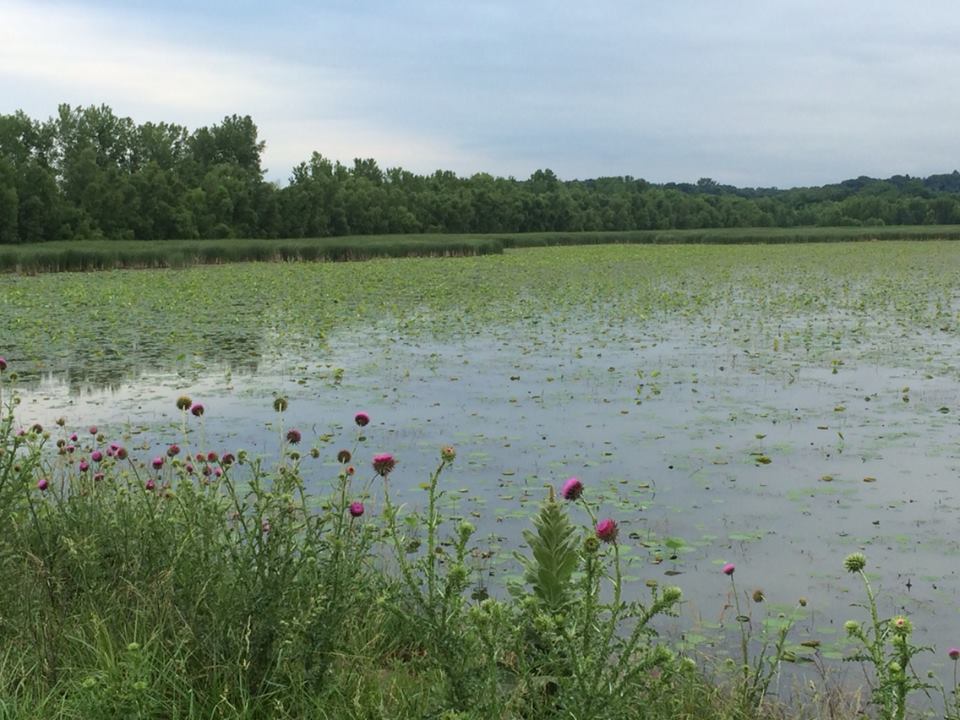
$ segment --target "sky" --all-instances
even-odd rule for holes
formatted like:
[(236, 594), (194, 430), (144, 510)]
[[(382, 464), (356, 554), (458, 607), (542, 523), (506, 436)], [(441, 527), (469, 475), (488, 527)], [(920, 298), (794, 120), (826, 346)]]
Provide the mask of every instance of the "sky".
[(263, 158), (267, 178), (284, 184), (294, 166), (315, 152), (350, 165), (354, 157), (375, 158), (382, 168), (399, 166), (421, 174), (444, 168), (466, 176), (479, 172), (522, 178), (548, 167), (563, 179), (629, 175), (655, 182), (693, 182), (702, 177), (737, 186), (789, 187), (830, 183), (857, 176), (928, 175), (960, 168), (960, 8), (954, 0), (596, 0), (301, 0), (245, 1), (0, 0), (0, 115), (20, 110), (39, 120), (55, 115), (58, 105), (109, 105), (116, 114), (141, 122), (176, 122), (191, 129), (215, 123), (232, 114), (251, 115), (266, 146)]

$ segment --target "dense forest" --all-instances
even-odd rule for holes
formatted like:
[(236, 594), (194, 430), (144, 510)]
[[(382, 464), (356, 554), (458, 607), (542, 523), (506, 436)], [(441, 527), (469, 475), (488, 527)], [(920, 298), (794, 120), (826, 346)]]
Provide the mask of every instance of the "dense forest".
[(736, 188), (705, 178), (694, 183), (655, 184), (628, 176), (562, 181), (550, 170), (537, 170), (525, 181), (481, 173), (464, 178), (445, 170), (421, 176), (400, 168), (381, 169), (374, 159), (356, 159), (350, 167), (316, 153), (293, 169), (286, 186), (266, 181), (260, 159), (265, 146), (251, 117), (231, 115), (218, 124), (193, 130), (174, 124), (149, 122), (139, 125), (104, 106), (60, 106), (57, 116), (40, 122), (21, 112), (0, 116), (0, 244), (79, 239), (289, 238), (392, 233), (459, 233), (759, 227), (960, 224), (960, 172), (921, 178), (900, 175), (884, 180), (862, 177), (832, 185), (784, 190), (773, 188)]

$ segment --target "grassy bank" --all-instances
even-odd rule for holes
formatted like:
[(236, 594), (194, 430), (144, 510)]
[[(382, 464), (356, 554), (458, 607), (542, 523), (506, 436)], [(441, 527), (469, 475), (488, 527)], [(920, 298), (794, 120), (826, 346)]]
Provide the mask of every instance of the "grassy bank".
[(897, 227), (775, 228), (753, 228), (604, 232), (565, 232), (474, 235), (451, 235), (447, 234), (360, 236), (283, 240), (240, 239), (191, 241), (179, 240), (147, 242), (135, 241), (80, 241), (0, 246), (0, 272), (38, 273), (42, 272), (87, 271), (122, 268), (158, 268), (235, 262), (344, 261), (388, 257), (466, 256), (503, 253), (504, 249), (568, 245), (622, 244), (767, 244), (893, 240), (960, 239), (960, 226), (901, 226)]

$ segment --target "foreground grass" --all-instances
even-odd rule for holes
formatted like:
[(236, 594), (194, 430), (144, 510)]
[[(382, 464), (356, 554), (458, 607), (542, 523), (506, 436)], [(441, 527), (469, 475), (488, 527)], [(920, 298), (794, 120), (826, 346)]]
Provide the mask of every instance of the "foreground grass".
[(184, 241), (78, 241), (0, 246), (0, 272), (18, 272), (27, 273), (100, 270), (124, 268), (159, 268), (237, 262), (342, 261), (400, 257), (472, 256), (503, 253), (505, 249), (550, 246), (616, 244), (767, 244), (888, 240), (960, 240), (960, 226), (749, 228), (604, 232), (559, 232), (474, 235), (439, 234), (364, 236), (278, 240), (239, 239)]

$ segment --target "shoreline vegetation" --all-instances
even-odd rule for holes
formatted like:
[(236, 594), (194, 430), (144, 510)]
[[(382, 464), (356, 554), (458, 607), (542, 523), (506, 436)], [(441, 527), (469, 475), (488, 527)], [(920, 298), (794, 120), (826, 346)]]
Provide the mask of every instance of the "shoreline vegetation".
[(461, 234), (413, 234), (284, 239), (176, 240), (157, 241), (111, 240), (63, 241), (0, 246), (0, 272), (36, 273), (145, 268), (177, 268), (195, 265), (240, 262), (332, 262), (366, 260), (379, 258), (470, 256), (501, 254), (508, 250), (538, 247), (611, 244), (715, 244), (719, 245), (862, 242), (893, 240), (960, 240), (960, 225), (925, 226), (869, 227), (731, 228), (685, 230), (642, 230), (628, 231)]
[[(704, 718), (750, 720), (814, 717), (905, 719), (910, 695), (940, 691), (947, 720), (959, 711), (955, 691), (918, 676), (911, 660), (926, 650), (911, 643), (912, 623), (905, 617), (881, 618), (861, 553), (848, 555), (842, 565), (865, 585), (864, 620), (845, 623), (853, 661), (864, 666), (867, 693), (833, 684), (825, 667), (807, 658), (820, 673), (819, 686), (780, 688), (785, 665), (818, 648), (791, 638), (792, 627), (810, 612), (803, 597), (791, 612), (763, 615), (763, 593), (738, 590), (732, 562), (717, 570), (717, 582), (729, 584), (728, 606), (737, 613), (727, 632), (739, 640), (739, 650), (723, 662), (698, 655), (656, 633), (660, 619), (677, 615), (685, 599), (681, 588), (648, 581), (646, 597), (626, 597), (619, 524), (588, 481), (574, 477), (550, 485), (516, 555), (523, 581), (491, 586), (477, 560), (484, 548), (468, 518), (445, 515), (439, 504), (458, 452), (443, 445), (419, 503), (396, 505), (390, 485), (404, 458), (369, 451), (383, 440), (369, 412), (359, 411), (337, 431), (336, 444), (321, 443), (283, 422), (290, 402), (280, 395), (272, 401), (279, 449), (271, 459), (250, 457), (243, 449), (211, 449), (204, 444), (206, 406), (184, 395), (171, 401), (181, 413), (159, 455), (143, 457), (131, 437), (109, 435), (62, 418), (49, 429), (17, 417), (16, 369), (0, 356), (0, 507), (6, 529), (0, 542), (0, 716), (12, 718), (360, 718), (638, 718)], [(312, 495), (306, 488), (306, 477), (332, 475), (326, 494)], [(960, 649), (945, 650), (956, 670)]]

